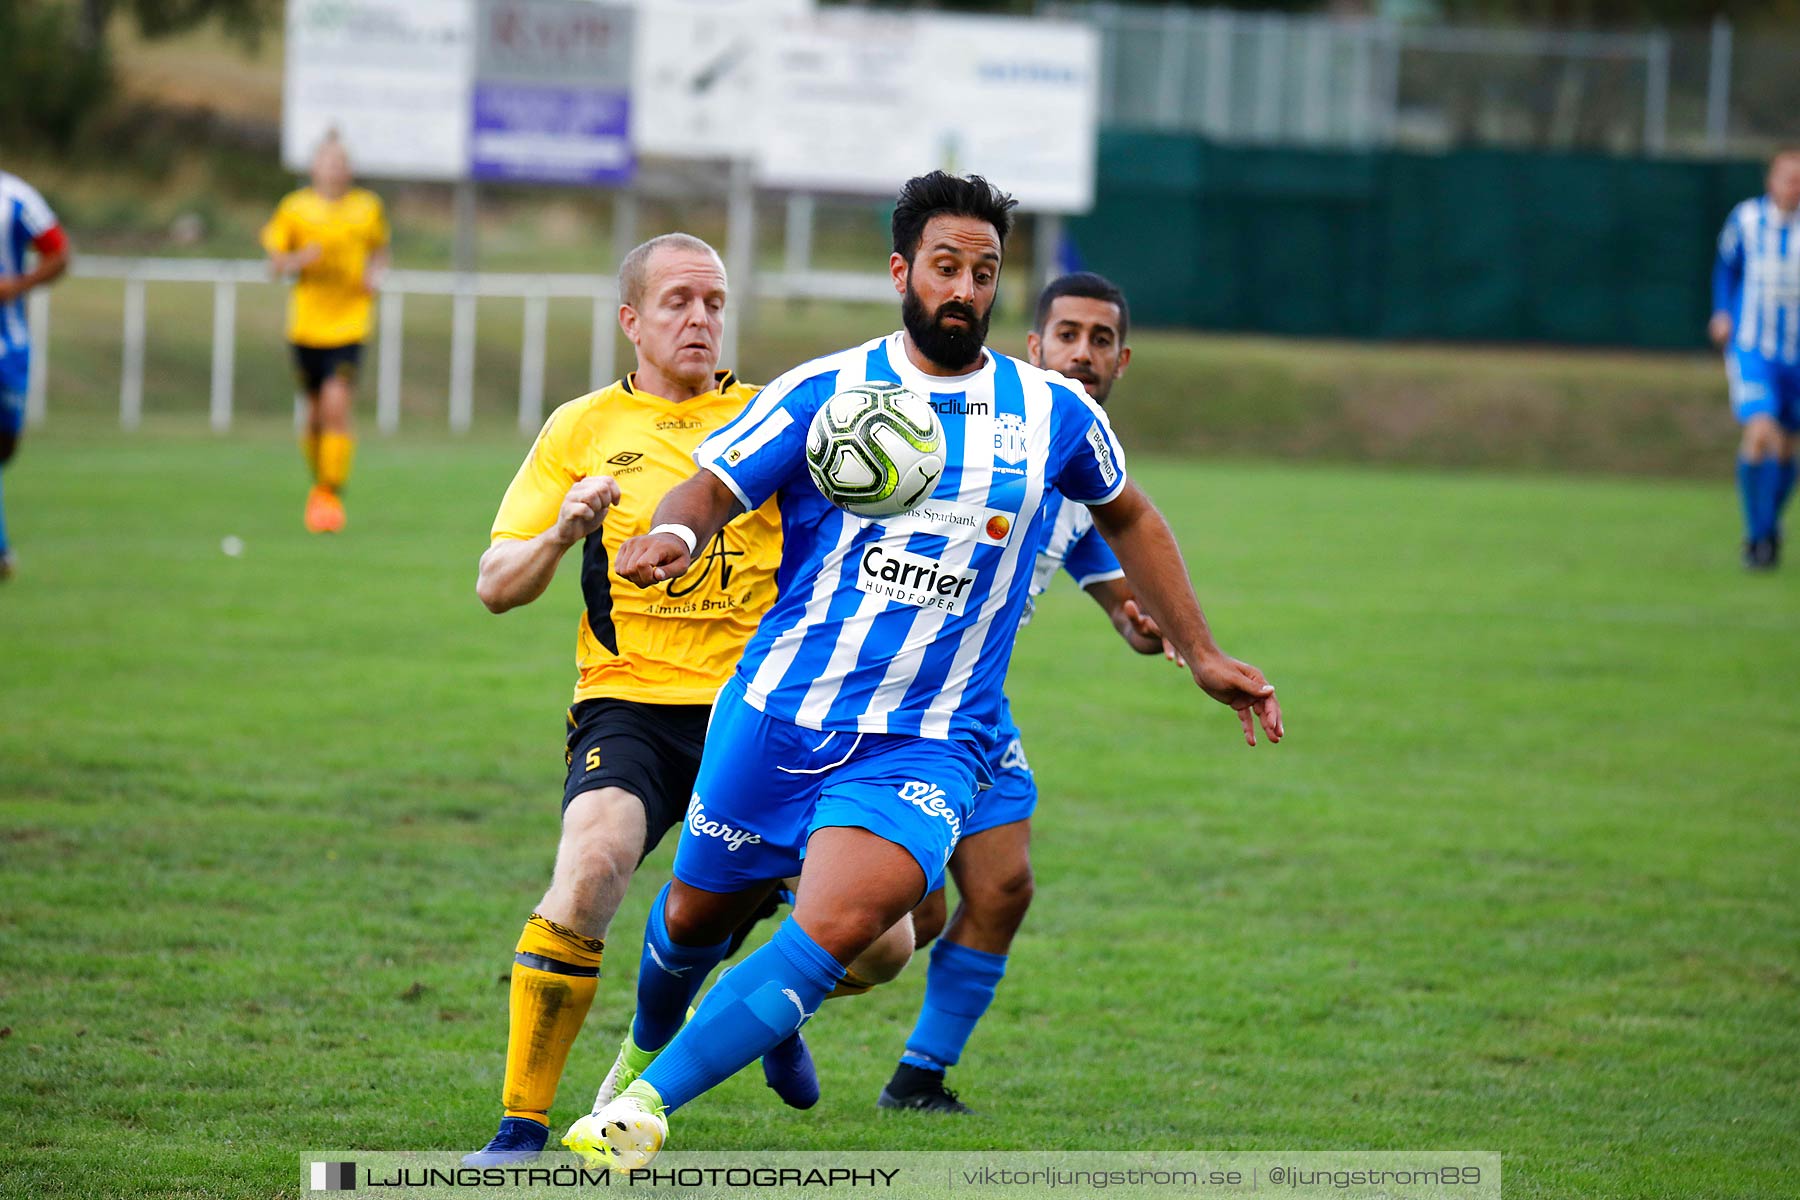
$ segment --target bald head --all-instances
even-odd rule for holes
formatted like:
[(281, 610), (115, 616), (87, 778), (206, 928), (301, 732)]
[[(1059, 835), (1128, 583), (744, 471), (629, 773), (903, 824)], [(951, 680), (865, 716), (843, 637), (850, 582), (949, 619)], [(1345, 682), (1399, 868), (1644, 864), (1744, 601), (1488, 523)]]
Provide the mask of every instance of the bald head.
[(619, 267), (618, 282), (621, 303), (634, 309), (642, 308), (645, 293), (655, 270), (662, 265), (658, 260), (672, 254), (706, 256), (714, 262), (723, 277), (724, 265), (717, 253), (708, 243), (690, 234), (676, 232), (658, 236), (642, 243), (626, 254)]

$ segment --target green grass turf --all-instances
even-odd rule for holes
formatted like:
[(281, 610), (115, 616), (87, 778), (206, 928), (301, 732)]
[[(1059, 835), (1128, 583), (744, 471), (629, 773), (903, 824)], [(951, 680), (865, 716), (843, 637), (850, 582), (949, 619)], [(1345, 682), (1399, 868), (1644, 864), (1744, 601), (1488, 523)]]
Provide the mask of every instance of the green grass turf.
[[(677, 1115), (679, 1148), (1487, 1149), (1503, 1152), (1509, 1196), (1765, 1197), (1800, 1193), (1800, 917), (1796, 917), (1800, 573), (1749, 578), (1734, 565), (1735, 507), (1728, 486), (1143, 460), (1137, 471), (1172, 516), (1222, 642), (1281, 685), (1291, 736), (1281, 747), (1243, 748), (1232, 720), (1163, 662), (1129, 656), (1085, 598), (1062, 586), (1021, 639), (1011, 689), (1044, 794), (1036, 852), (1039, 894), (999, 998), (954, 1079), (985, 1118), (949, 1123), (876, 1114), (872, 1102), (911, 1023), (924, 971), (857, 1001), (834, 1002), (810, 1029), (826, 1099), (804, 1117), (779, 1108), (752, 1070)], [(524, 445), (513, 438), (366, 440), (342, 538), (301, 533), (302, 472), (287, 438), (265, 428), (220, 441), (151, 431), (134, 438), (51, 427), (5, 473), (6, 504), (23, 570), (0, 599), (0, 1194), (31, 1196), (292, 1196), (304, 1148), (474, 1148), (496, 1120), (510, 948), (552, 862), (576, 593), (570, 571), (533, 607), (496, 619), (471, 594), (488, 520)], [(645, 903), (668, 870), (668, 845), (647, 864), (614, 928), (609, 968), (555, 1112), (559, 1126), (585, 1108), (624, 1027)]]

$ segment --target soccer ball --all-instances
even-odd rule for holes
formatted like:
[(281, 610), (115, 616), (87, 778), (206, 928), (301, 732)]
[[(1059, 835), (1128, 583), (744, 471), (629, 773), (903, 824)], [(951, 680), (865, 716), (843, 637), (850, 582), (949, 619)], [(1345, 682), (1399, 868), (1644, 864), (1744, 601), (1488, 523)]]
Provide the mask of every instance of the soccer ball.
[(809, 472), (820, 491), (832, 504), (861, 517), (878, 518), (907, 513), (929, 496), (944, 469), (944, 432), (933, 407), (923, 398), (899, 384), (873, 382), (847, 387), (831, 397), (814, 415), (805, 448)]

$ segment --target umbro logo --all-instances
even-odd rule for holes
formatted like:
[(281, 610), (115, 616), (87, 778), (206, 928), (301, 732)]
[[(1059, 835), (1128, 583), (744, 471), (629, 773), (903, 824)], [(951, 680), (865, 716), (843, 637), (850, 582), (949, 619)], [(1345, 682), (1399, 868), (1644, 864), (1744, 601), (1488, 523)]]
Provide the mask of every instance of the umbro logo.
[(628, 466), (643, 457), (642, 452), (624, 451), (609, 458), (606, 463), (613, 466)]

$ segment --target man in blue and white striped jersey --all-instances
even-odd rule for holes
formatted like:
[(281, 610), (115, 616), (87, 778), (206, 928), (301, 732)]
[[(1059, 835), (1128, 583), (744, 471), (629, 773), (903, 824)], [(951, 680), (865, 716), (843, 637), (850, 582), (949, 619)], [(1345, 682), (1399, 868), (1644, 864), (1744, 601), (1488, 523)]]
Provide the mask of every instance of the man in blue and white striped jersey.
[(1708, 335), (1724, 351), (1733, 413), (1742, 427), (1737, 473), (1746, 526), (1743, 561), (1751, 569), (1769, 569), (1778, 565), (1781, 542), (1780, 515), (1795, 483), (1794, 433), (1800, 429), (1800, 148), (1780, 151), (1769, 164), (1766, 195), (1743, 201), (1734, 208), (1721, 232), (1713, 277), (1714, 300)]
[[(31, 345), (25, 298), (28, 292), (57, 278), (67, 269), (70, 255), (68, 241), (53, 211), (35, 189), (15, 175), (0, 170), (0, 475), (13, 457), (23, 432), (28, 385), (31, 373)], [(16, 564), (7, 537), (3, 506), (0, 502), (0, 581), (12, 576)]]
[[(651, 533), (621, 546), (614, 570), (648, 588), (684, 574), (698, 546), (734, 515), (777, 495), (784, 529), (778, 596), (717, 701), (671, 884), (653, 905), (632, 1040), (661, 1052), (613, 1101), (574, 1124), (563, 1142), (593, 1160), (624, 1169), (644, 1164), (663, 1146), (666, 1116), (790, 1037), (843, 978), (846, 966), (939, 884), (980, 786), (1001, 719), (1001, 690), (1053, 491), (1090, 508), (1150, 613), (1208, 694), (1236, 710), (1246, 740), (1282, 737), (1280, 707), (1263, 673), (1224, 654), (1209, 632), (1168, 524), (1126, 475), (1123, 455), (1104, 415), (1077, 382), (983, 348), (1015, 202), (984, 181), (936, 172), (907, 181), (895, 207), (890, 272), (902, 299), (903, 330), (802, 366), (779, 378), (694, 455), (701, 470), (663, 498)], [(874, 380), (898, 383), (928, 397), (943, 419), (947, 465), (926, 506), (952, 510), (953, 521), (912, 513), (880, 520), (860, 519), (825, 502), (806, 473), (803, 443), (815, 411), (841, 387)], [(685, 1027), (681, 1017), (739, 926), (783, 876), (800, 875), (794, 911), (767, 943), (720, 980)]]
[[(946, 926), (945, 892), (937, 890), (912, 914), (917, 944), (923, 946), (943, 931), (931, 954), (921, 1011), (894, 1072), (878, 1097), (878, 1107), (950, 1114), (971, 1112), (945, 1084), (946, 1070), (957, 1063), (1005, 974), (1011, 945), (1032, 901), (1034, 889), (1029, 849), (1038, 788), (1008, 702), (1002, 697), (1002, 725), (989, 766), (995, 783), (978, 795), (948, 868), (958, 889), (958, 907)], [(1102, 407), (1130, 362), (1128, 301), (1118, 287), (1097, 273), (1077, 272), (1054, 279), (1039, 296), (1027, 347), (1030, 363), (1075, 380)], [(1023, 620), (1029, 622), (1035, 597), (1047, 590), (1059, 572), (1065, 572), (1102, 607), (1126, 643), (1142, 654), (1175, 653), (1137, 603), (1123, 569), (1096, 527), (1088, 508), (1051, 493), (1046, 502), (1046, 536), (1039, 549)]]

